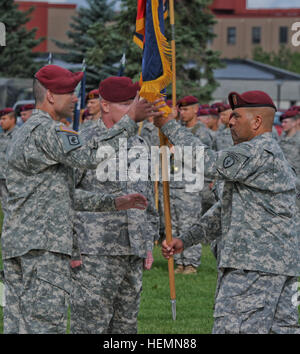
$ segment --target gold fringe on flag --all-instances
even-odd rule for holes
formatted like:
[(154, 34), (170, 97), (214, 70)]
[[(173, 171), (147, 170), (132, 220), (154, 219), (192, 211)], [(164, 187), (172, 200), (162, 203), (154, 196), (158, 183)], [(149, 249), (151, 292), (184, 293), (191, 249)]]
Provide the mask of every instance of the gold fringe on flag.
[[(154, 80), (144, 82), (141, 74), (140, 84), (141, 88), (140, 92), (140, 96), (144, 98), (150, 102), (154, 102), (155, 100), (164, 96), (161, 92), (164, 89), (171, 83), (172, 79), (172, 52), (171, 47), (168, 42), (166, 38), (162, 33), (160, 29), (158, 12), (159, 0), (152, 0), (152, 16), (156, 39), (159, 52), (162, 64), (163, 69), (163, 73), (161, 76)], [(167, 106), (162, 109), (166, 115), (170, 114), (172, 111), (170, 107)]]

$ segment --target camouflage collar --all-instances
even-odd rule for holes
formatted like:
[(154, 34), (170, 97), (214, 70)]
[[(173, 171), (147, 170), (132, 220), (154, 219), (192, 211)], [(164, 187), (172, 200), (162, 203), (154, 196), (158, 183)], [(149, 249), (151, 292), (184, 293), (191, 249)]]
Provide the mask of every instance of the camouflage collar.
[(33, 109), (32, 114), (32, 116), (38, 115), (40, 119), (41, 117), (44, 118), (49, 119), (53, 120), (53, 119), (50, 114), (42, 110), (38, 109)]

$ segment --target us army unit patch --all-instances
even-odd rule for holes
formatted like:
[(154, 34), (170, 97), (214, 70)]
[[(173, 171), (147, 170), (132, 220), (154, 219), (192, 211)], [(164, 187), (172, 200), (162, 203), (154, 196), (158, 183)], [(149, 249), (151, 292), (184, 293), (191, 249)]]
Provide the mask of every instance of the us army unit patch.
[(223, 162), (223, 167), (226, 169), (234, 165), (235, 164), (235, 160), (233, 156), (230, 155), (226, 157)]
[(57, 127), (56, 128), (56, 132), (62, 143), (65, 154), (66, 153), (75, 149), (76, 149), (82, 145), (80, 137), (77, 132), (65, 126), (61, 125)]

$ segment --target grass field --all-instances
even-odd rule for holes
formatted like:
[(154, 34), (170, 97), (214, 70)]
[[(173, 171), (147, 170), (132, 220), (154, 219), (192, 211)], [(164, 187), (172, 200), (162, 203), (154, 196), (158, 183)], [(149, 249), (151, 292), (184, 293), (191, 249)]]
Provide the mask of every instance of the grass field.
[[(162, 257), (160, 246), (155, 246), (154, 251), (154, 261), (151, 271), (144, 271), (143, 280), (143, 288), (141, 300), (140, 310), (138, 318), (138, 334), (206, 334), (210, 333), (213, 325), (213, 310), (214, 296), (217, 278), (216, 263), (215, 259), (208, 246), (203, 246), (201, 264), (198, 270), (198, 274), (183, 275), (179, 274), (175, 274), (176, 294), (176, 306), (177, 314), (176, 321), (172, 321), (172, 315), (170, 299), (168, 271), (167, 261)], [(2, 307), (0, 307), (0, 333), (3, 333), (3, 322)], [(2, 269), (1, 252), (0, 248), (0, 269)], [(0, 212), (0, 227), (2, 223), (2, 216)]]
[[(177, 314), (176, 321), (172, 321), (172, 315), (170, 299), (168, 271), (167, 261), (162, 257), (160, 246), (155, 246), (154, 251), (154, 261), (151, 271), (144, 271), (140, 311), (138, 319), (138, 333), (145, 334), (182, 334), (211, 333), (213, 321), (212, 315), (213, 311), (214, 294), (216, 283), (216, 262), (208, 246), (203, 247), (202, 263), (198, 270), (198, 274), (184, 275), (179, 274), (175, 276), (176, 290), (176, 306)], [(3, 333), (3, 319), (2, 308), (0, 305), (0, 333)], [(0, 269), (2, 269), (1, 250), (0, 248)], [(2, 225), (2, 214), (0, 210), (0, 228)]]

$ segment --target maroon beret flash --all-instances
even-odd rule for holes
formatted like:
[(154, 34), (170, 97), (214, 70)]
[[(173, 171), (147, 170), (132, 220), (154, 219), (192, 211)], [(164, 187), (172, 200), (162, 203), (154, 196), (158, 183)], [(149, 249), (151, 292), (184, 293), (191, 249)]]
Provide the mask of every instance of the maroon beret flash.
[(56, 65), (46, 65), (39, 70), (35, 75), (35, 77), (44, 87), (48, 89), (52, 92), (56, 94), (64, 94), (73, 92), (78, 84), (81, 80), (83, 76), (84, 72), (79, 72), (73, 73), (68, 70)]
[(86, 96), (86, 100), (99, 98), (99, 89), (93, 89), (95, 90), (91, 90)]
[(262, 91), (248, 91), (240, 95), (241, 94), (235, 92), (231, 92), (228, 97), (229, 102), (232, 109), (247, 107), (251, 108), (252, 107), (271, 107), (275, 109), (277, 111), (276, 107), (274, 103), (269, 95)]
[(138, 82), (134, 83), (132, 81), (129, 77), (110, 77), (100, 82), (99, 91), (101, 97), (110, 102), (121, 102), (129, 100), (134, 99), (140, 87)]

